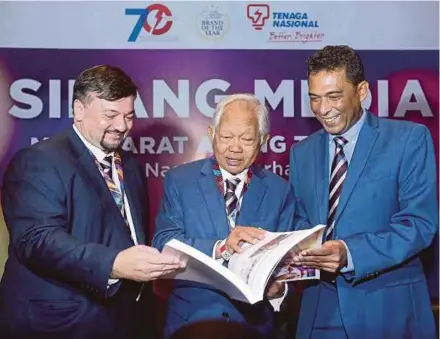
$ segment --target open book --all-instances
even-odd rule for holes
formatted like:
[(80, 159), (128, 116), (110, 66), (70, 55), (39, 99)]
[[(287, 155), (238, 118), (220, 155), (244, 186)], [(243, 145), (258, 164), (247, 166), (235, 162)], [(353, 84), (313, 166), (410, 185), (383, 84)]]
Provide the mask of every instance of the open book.
[(321, 278), (319, 270), (295, 266), (292, 262), (293, 257), (302, 250), (320, 246), (322, 242), (325, 225), (318, 225), (311, 229), (289, 232), (266, 232), (265, 238), (254, 245), (246, 244), (242, 247), (245, 251), (240, 254), (236, 253), (232, 255), (227, 266), (192, 247), (177, 240), (173, 239), (166, 243), (163, 251), (179, 256), (188, 265), (183, 269), (163, 277), (165, 279), (174, 279), (187, 280), (211, 285), (229, 295), (231, 298), (252, 304), (263, 300), (266, 286), (270, 279), (281, 281), (290, 281)]

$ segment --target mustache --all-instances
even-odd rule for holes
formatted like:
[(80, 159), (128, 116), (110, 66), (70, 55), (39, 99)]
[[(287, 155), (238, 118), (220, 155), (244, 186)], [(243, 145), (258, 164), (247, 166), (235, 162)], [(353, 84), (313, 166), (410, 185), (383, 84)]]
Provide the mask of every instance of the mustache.
[(125, 135), (125, 132), (123, 132), (116, 130), (109, 130), (105, 131), (106, 135), (108, 132), (108, 134), (112, 134)]

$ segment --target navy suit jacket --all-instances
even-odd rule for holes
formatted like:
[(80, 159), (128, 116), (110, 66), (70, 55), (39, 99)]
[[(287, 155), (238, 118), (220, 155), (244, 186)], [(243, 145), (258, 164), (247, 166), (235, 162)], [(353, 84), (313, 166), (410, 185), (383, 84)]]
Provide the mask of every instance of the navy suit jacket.
[[(149, 285), (144, 286), (143, 297), (139, 303), (135, 301), (141, 284), (123, 280), (107, 289), (107, 285), (115, 257), (121, 251), (134, 245), (121, 215), (103, 178), (85, 146), (71, 127), (65, 132), (20, 151), (15, 155), (5, 173), (2, 191), (2, 205), (6, 224), (10, 234), (8, 257), (0, 286), (0, 334), (12, 338), (27, 338), (37, 334), (45, 338), (92, 338), (101, 337), (110, 338), (131, 335), (138, 325), (135, 321), (137, 309), (144, 307), (144, 323), (148, 322), (147, 309), (151, 297)], [(127, 153), (123, 152), (122, 158), (125, 177), (126, 191), (139, 243), (147, 243), (148, 201), (145, 178), (139, 164)]]
[[(216, 241), (224, 239), (228, 236), (229, 227), (225, 210), (225, 202), (216, 184), (210, 159), (205, 159), (179, 166), (168, 172), (165, 181), (164, 194), (157, 219), (153, 245), (161, 250), (166, 242), (174, 238), (185, 242), (211, 257)], [(267, 300), (251, 305), (232, 300), (211, 286), (183, 281), (175, 281), (173, 290), (169, 297), (165, 334), (167, 338), (181, 328), (188, 325), (208, 321), (228, 321), (240, 324), (253, 330), (264, 336), (272, 331), (274, 312)], [(249, 188), (243, 197), (241, 209), (236, 223), (239, 225), (260, 227), (270, 231), (276, 231), (281, 227), (292, 223), (293, 207), (291, 196), (286, 194), (287, 184), (286, 180), (265, 169), (255, 166)], [(287, 206), (282, 213), (283, 205)]]
[[(334, 238), (344, 240), (351, 253), (355, 271), (338, 276), (336, 283), (341, 316), (349, 338), (399, 339), (404, 338), (434, 338), (435, 332), (432, 312), (425, 277), (418, 254), (430, 245), (438, 229), (438, 206), (435, 156), (431, 136), (425, 126), (405, 121), (380, 119), (367, 111), (367, 117), (361, 129), (342, 190), (337, 211)], [(296, 202), (295, 226), (299, 229), (327, 222), (329, 180), (328, 135), (324, 130), (320, 130), (291, 148), (290, 179)], [(308, 338), (311, 331), (320, 295), (320, 284), (312, 284), (305, 289), (301, 306), (297, 338)]]

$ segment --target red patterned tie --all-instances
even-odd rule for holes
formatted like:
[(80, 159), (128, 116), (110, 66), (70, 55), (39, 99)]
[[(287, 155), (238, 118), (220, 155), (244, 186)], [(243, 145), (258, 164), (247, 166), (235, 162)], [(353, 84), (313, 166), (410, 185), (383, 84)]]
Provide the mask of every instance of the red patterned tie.
[(335, 152), (331, 168), (331, 172), (329, 190), (329, 210), (328, 215), (326, 235), (327, 239), (332, 239), (334, 231), (335, 223), (335, 218), (339, 202), (340, 194), (342, 190), (343, 183), (347, 175), (348, 163), (347, 159), (344, 153), (343, 148), (348, 142), (343, 136), (338, 136), (333, 139), (335, 143)]

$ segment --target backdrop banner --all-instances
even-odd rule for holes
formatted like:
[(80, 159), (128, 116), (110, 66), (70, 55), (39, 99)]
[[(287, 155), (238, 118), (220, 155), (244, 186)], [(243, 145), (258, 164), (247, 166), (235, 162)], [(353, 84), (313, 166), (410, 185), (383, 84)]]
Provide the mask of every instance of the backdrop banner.
[[(156, 6), (122, 3), (66, 4), (52, 2), (50, 17), (44, 9), (46, 5), (1, 4), (0, 8), (16, 9), (0, 26), (0, 32), (10, 31), (14, 22), (20, 22), (30, 29), (14, 39), (1, 33), (0, 48), (0, 184), (6, 166), (16, 151), (72, 126), (71, 99), (74, 80), (83, 69), (98, 64), (117, 65), (132, 76), (139, 88), (139, 96), (136, 102), (136, 118), (134, 130), (124, 143), (124, 148), (135, 153), (144, 167), (148, 179), (151, 204), (151, 228), (162, 195), (164, 174), (174, 166), (208, 156), (212, 152), (207, 132), (216, 103), (225, 95), (240, 92), (253, 93), (266, 102), (271, 114), (271, 136), (258, 161), (278, 175), (289, 178), (289, 150), (292, 145), (320, 128), (319, 122), (314, 118), (309, 105), (306, 69), (306, 60), (316, 49), (328, 44), (350, 44), (358, 50), (364, 62), (370, 93), (362, 105), (380, 117), (418, 122), (428, 127), (435, 142), (437, 160), (439, 155), (439, 90), (438, 17), (432, 34), (413, 36), (408, 32), (426, 32), (427, 22), (433, 23), (431, 16), (432, 8), (415, 17), (420, 6), (398, 4), (357, 4), (367, 12), (376, 9), (377, 19), (385, 28), (383, 34), (363, 32), (355, 39), (355, 17), (347, 19), (347, 27), (332, 26), (328, 16), (336, 15), (334, 9), (314, 3), (268, 3), (267, 7), (242, 3), (197, 3), (194, 8), (186, 9), (195, 12), (188, 19), (178, 3)], [(92, 24), (89, 34), (80, 41), (81, 25), (60, 25), (59, 32), (46, 28), (55, 16), (59, 22), (64, 14), (89, 6), (105, 6), (108, 11), (92, 11), (96, 16), (107, 16), (107, 34), (98, 38), (104, 31)], [(431, 296), (438, 299), (438, 239), (424, 257)], [(409, 29), (407, 20), (390, 18), (377, 10), (381, 5), (407, 12), (415, 20)], [(346, 3), (347, 13), (356, 13), (356, 6)], [(31, 27), (40, 12), (48, 21), (43, 20)], [(238, 32), (248, 39), (236, 44)], [(259, 21), (258, 9), (268, 17)], [(143, 16), (144, 26), (135, 25)], [(162, 21), (151, 13), (162, 13)], [(87, 17), (91, 11), (83, 12)]]

